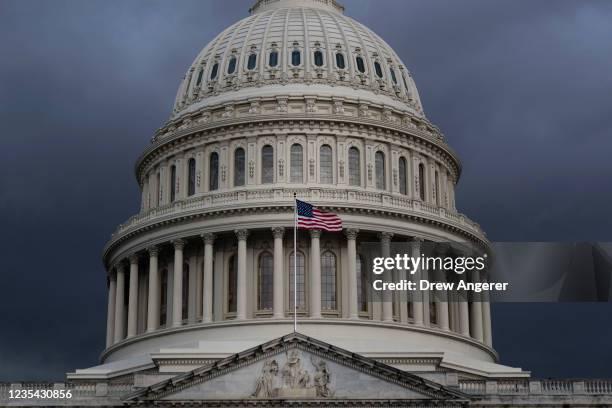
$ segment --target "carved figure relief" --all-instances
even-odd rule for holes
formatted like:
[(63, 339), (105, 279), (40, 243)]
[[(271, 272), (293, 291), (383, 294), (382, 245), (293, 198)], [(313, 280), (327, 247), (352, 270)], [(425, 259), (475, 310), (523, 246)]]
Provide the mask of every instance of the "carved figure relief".
[(286, 361), (279, 370), (279, 362), (275, 359), (265, 361), (260, 376), (256, 379), (255, 389), (251, 397), (260, 398), (293, 397), (329, 398), (333, 396), (333, 392), (331, 388), (331, 373), (326, 362), (322, 359), (318, 359), (313, 356), (311, 359), (313, 374), (310, 373), (302, 360), (300, 351), (295, 348), (286, 352)]

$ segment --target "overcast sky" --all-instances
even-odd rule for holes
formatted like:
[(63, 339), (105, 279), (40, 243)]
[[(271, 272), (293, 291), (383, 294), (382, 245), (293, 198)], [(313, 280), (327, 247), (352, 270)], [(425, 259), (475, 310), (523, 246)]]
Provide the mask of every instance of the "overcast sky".
[[(65, 372), (97, 364), (105, 340), (106, 291), (100, 251), (114, 228), (138, 210), (139, 197), (132, 164), (158, 127), (168, 118), (179, 81), (199, 50), (226, 26), (247, 15), (251, 0), (133, 1), (114, 0), (62, 1), (0, 0), (0, 256), (0, 381), (63, 378)], [(349, 14), (385, 38), (413, 72), (428, 118), (441, 127), (450, 145), (460, 154), (464, 168), (457, 195), (458, 208), (480, 223), (493, 241), (612, 241), (612, 1), (447, 0), (343, 0)], [(541, 377), (612, 377), (612, 304), (523, 305), (507, 304), (493, 308), (494, 343), (503, 363), (522, 367)]]

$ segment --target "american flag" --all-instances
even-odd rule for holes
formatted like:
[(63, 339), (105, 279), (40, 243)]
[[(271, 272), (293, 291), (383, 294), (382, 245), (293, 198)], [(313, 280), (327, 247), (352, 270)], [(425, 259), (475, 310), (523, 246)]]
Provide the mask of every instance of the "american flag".
[(342, 231), (342, 220), (336, 214), (319, 210), (310, 204), (296, 199), (298, 227), (306, 229), (318, 229), (328, 231)]

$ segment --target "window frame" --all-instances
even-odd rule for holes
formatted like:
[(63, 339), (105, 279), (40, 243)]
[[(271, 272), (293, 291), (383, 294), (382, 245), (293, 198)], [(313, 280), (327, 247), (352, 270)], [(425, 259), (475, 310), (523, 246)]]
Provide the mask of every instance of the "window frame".
[[(274, 148), (271, 144), (267, 144), (261, 147), (261, 163), (260, 168), (261, 172), (260, 179), (260, 184), (273, 184), (275, 181), (275, 161)], [(269, 171), (271, 178), (264, 178), (266, 175), (266, 162), (265, 151), (266, 147), (270, 149), (269, 165), (270, 165)]]
[[(239, 146), (234, 149), (233, 172), (234, 177), (233, 178), (233, 187), (240, 187), (245, 186), (246, 182), (246, 152), (244, 148)], [(242, 165), (240, 165), (238, 152), (242, 152)], [(241, 178), (241, 180), (238, 179)]]
[[(296, 143), (291, 144), (290, 151), (290, 156), (289, 183), (304, 183), (304, 148), (301, 143)], [(299, 148), (299, 163), (294, 163), (295, 159), (297, 158), (293, 156), (298, 154), (293, 151), (295, 147)], [(294, 175), (294, 171), (296, 171), (299, 170), (299, 180)]]

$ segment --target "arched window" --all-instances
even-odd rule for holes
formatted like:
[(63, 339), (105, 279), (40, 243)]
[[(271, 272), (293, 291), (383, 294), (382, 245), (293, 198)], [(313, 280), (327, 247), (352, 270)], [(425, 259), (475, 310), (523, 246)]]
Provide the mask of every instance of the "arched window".
[(218, 63), (215, 63), (212, 68), (211, 70), (210, 79), (212, 80), (216, 79), (218, 72)]
[(379, 62), (377, 61), (375, 61), (374, 64), (375, 71), (377, 76), (380, 78), (384, 77), (383, 76), (383, 74), (381, 66)]
[(274, 182), (274, 164), (273, 149), (271, 145), (267, 145), (262, 148), (262, 161), (261, 168), (262, 172), (261, 181), (263, 184), (272, 183)]
[(214, 152), (210, 154), (209, 171), (209, 191), (217, 190), (219, 186), (219, 158), (218, 153)]
[(189, 282), (189, 265), (186, 261), (183, 265), (182, 288), (182, 319), (184, 320), (188, 318), (188, 314)]
[(337, 54), (336, 52), (336, 64), (337, 68), (341, 69), (345, 69), (346, 66), (345, 61), (344, 55), (342, 53), (338, 52)]
[(323, 58), (323, 53), (320, 51), (318, 50), (314, 52), (314, 64), (319, 67), (323, 66), (324, 63)]
[(424, 166), (421, 162), (418, 167), (418, 171), (419, 175), (418, 177), (419, 185), (419, 196), (422, 201), (425, 201), (425, 170)]
[(299, 66), (301, 63), (301, 52), (298, 50), (293, 50), (291, 54), (291, 64), (294, 66)]
[(271, 310), (273, 306), (273, 256), (268, 252), (264, 252), (259, 256), (258, 275), (258, 310)]
[[(304, 310), (306, 305), (305, 300), (305, 259), (303, 253), (297, 252), (295, 265), (297, 265), (296, 272), (297, 278), (296, 282), (297, 292), (296, 290), (297, 298), (297, 309)], [(294, 306), (294, 256), (292, 252), (290, 255), (289, 270), (289, 301), (290, 309), (293, 310)]]
[(358, 307), (358, 312), (367, 312), (368, 308), (368, 282), (367, 269), (364, 264), (362, 260), (362, 256), (358, 254), (356, 256), (356, 271), (357, 285)]
[(435, 171), (434, 184), (433, 188), (433, 192), (435, 196), (436, 203), (439, 207), (440, 205), (440, 195), (438, 190), (439, 180), (439, 176), (438, 171)]
[(168, 272), (165, 268), (161, 271), (160, 278), (160, 325), (162, 326), (167, 323), (167, 301), (168, 279)]
[(271, 51), (269, 55), (269, 61), (268, 65), (271, 67), (275, 67), (278, 66), (278, 52), (276, 51)]
[(331, 252), (327, 251), (321, 255), (321, 300), (322, 304), (321, 306), (323, 310), (337, 310), (336, 293), (336, 256)]
[(176, 166), (172, 165), (170, 169), (170, 202), (174, 202), (176, 198)]
[(406, 195), (408, 191), (407, 182), (407, 162), (405, 158), (400, 156), (399, 161), (399, 189), (401, 194)]
[(361, 186), (360, 157), (360, 153), (358, 147), (351, 147), (348, 153), (349, 181), (349, 185), (354, 186)]
[(252, 70), (256, 68), (257, 58), (257, 54), (253, 53), (249, 55), (247, 63), (247, 68), (248, 70)]
[(385, 166), (385, 157), (383, 152), (377, 151), (375, 155), (376, 188), (382, 190), (386, 189), (386, 184), (385, 179), (386, 181)]
[(320, 164), (320, 182), (327, 184), (333, 184), (333, 169), (332, 148), (328, 145), (322, 145), (320, 148), (320, 158), (319, 156)]
[(243, 186), (245, 183), (245, 170), (246, 172), (245, 165), (246, 164), (245, 157), (245, 150), (240, 147), (235, 150), (234, 155), (234, 186)]
[(190, 158), (188, 162), (188, 196), (191, 196), (195, 194), (196, 176), (196, 161), (194, 158)]
[(236, 57), (231, 57), (231, 59), (229, 60), (227, 72), (228, 74), (232, 74), (235, 72), (236, 68), (236, 64), (237, 60)]
[(198, 73), (196, 84), (196, 86), (200, 86), (203, 78), (203, 75), (204, 71), (201, 67)]
[(303, 183), (303, 149), (301, 144), (296, 143), (291, 146), (291, 152), (290, 161), (291, 159), (290, 168), (290, 182), (295, 183)]
[(395, 72), (393, 68), (390, 68), (390, 73), (393, 83), (397, 85), (397, 80)]
[(228, 275), (227, 298), (227, 311), (230, 313), (235, 313), (237, 310), (237, 263), (236, 256), (232, 255), (228, 262)]
[(363, 59), (361, 56), (357, 56), (356, 59), (356, 63), (358, 71), (362, 73), (365, 73), (366, 69), (365, 68), (365, 64)]

